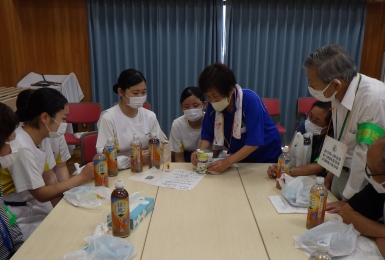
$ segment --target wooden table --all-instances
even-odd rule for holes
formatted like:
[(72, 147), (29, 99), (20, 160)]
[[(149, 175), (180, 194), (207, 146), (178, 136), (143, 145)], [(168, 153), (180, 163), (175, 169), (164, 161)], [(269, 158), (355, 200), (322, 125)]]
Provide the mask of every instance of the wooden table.
[[(279, 195), (280, 191), (275, 188), (275, 181), (268, 178), (266, 174), (267, 164), (238, 164), (239, 168), (231, 168), (221, 175), (206, 175), (192, 191), (181, 191), (153, 186), (127, 179), (133, 174), (128, 170), (120, 172), (118, 177), (110, 178), (110, 188), (113, 189), (115, 180), (120, 179), (124, 181), (126, 189), (131, 193), (138, 191), (143, 191), (142, 195), (155, 198), (155, 207), (153, 213), (148, 215), (145, 219), (131, 234), (127, 239), (138, 250), (135, 259), (151, 260), (156, 259), (259, 259), (307, 259), (303, 252), (294, 248), (293, 236), (300, 235), (305, 231), (306, 214), (278, 214), (270, 202), (267, 196), (272, 195)], [(66, 253), (83, 248), (86, 244), (82, 239), (92, 234), (97, 224), (106, 221), (106, 216), (110, 209), (110, 205), (104, 205), (98, 210), (91, 210), (74, 207), (63, 199), (29, 238), (12, 259), (58, 259)], [(173, 163), (170, 170), (179, 169), (192, 170), (191, 164), (185, 163)], [(325, 217), (330, 220), (330, 215)]]
[[(293, 236), (298, 236), (307, 231), (306, 226), (306, 214), (278, 214), (274, 207), (267, 196), (281, 195), (281, 191), (275, 187), (276, 179), (269, 179), (266, 173), (269, 164), (238, 164), (238, 170), (252, 209), (261, 235), (267, 252), (270, 259), (307, 259), (303, 251), (294, 248), (294, 243)], [(328, 201), (335, 201), (337, 200), (331, 192), (328, 192)], [(333, 214), (325, 214), (325, 222), (333, 217)]]

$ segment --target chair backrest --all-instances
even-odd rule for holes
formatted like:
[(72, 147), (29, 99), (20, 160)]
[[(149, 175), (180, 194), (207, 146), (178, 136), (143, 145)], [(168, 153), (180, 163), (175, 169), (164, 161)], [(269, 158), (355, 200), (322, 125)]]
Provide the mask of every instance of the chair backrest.
[(302, 97), (298, 98), (298, 114), (305, 114), (309, 112), (310, 112), (312, 106), (317, 100), (316, 98), (312, 97)]
[(99, 119), (101, 112), (101, 105), (98, 103), (87, 102), (83, 102), (81, 103), (69, 103), (69, 114), (67, 118), (67, 123), (96, 123)]
[(151, 107), (150, 103), (146, 102), (145, 102), (142, 107), (146, 109), (151, 111)]
[(96, 145), (98, 136), (98, 132), (96, 131), (92, 131), (94, 132), (89, 132), (82, 135), (80, 139), (81, 157), (82, 166), (83, 165), (94, 160), (93, 159), (93, 158), (96, 154)]
[(262, 98), (262, 100), (266, 107), (269, 115), (272, 116), (279, 116), (280, 114), (280, 103), (279, 99), (275, 98)]

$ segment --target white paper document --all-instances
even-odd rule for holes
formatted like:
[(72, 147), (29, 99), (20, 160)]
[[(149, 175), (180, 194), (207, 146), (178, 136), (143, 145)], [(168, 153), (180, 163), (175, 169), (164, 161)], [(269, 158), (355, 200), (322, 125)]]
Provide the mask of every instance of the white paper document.
[(298, 207), (296, 206), (292, 206), (286, 199), (281, 196), (268, 196), (268, 197), (276, 210), (279, 214), (284, 213), (302, 213), (307, 214), (307, 208)]
[(138, 181), (152, 185), (156, 185), (159, 186), (156, 183), (160, 180), (164, 178), (167, 174), (168, 173), (159, 170), (154, 167), (152, 167), (152, 168), (144, 172), (139, 173), (134, 175), (128, 178), (137, 181)]
[(333, 260), (346, 260), (350, 259), (361, 260), (382, 260), (384, 259), (378, 249), (374, 241), (364, 236), (359, 236), (357, 240), (357, 247), (355, 252), (348, 256), (338, 257), (333, 257)]
[(178, 169), (173, 170), (173, 171), (157, 182), (154, 184), (161, 187), (177, 189), (178, 190), (190, 190), (194, 188), (200, 181), (200, 180), (204, 178), (205, 174), (199, 174), (195, 172)]

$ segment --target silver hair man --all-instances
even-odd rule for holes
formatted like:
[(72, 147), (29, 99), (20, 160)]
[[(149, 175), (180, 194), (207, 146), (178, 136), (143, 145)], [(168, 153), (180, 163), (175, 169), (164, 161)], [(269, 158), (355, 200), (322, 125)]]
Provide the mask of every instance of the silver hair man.
[(335, 44), (325, 46), (311, 53), (303, 63), (303, 67), (307, 69), (311, 68), (315, 70), (319, 79), (323, 82), (327, 84), (333, 80), (333, 79), (340, 78), (349, 83), (351, 82), (353, 78), (357, 75), (356, 66), (354, 62), (342, 46)]

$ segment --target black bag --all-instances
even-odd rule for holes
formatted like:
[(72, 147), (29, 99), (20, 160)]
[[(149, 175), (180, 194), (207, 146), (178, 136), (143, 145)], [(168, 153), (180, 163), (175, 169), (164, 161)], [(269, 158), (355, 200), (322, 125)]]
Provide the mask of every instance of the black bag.
[(60, 83), (47, 81), (42, 73), (43, 81), (40, 81), (30, 85), (33, 86), (47, 87), (51, 86), (61, 86), (62, 84)]

